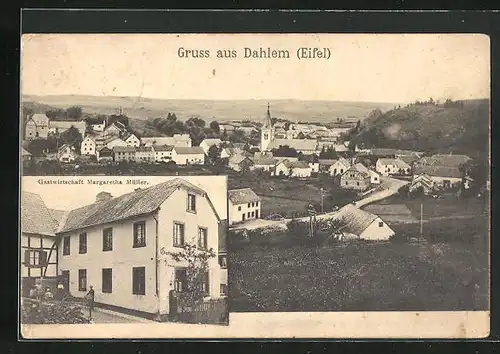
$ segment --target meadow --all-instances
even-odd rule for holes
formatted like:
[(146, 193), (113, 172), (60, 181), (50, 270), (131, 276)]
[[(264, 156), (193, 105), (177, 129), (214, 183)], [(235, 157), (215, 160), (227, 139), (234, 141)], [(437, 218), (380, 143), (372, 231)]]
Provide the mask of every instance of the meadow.
[[(435, 222), (425, 227), (426, 242), (411, 243), (401, 237), (391, 242), (360, 242), (313, 245), (248, 244), (242, 247), (234, 247), (229, 254), (230, 263), (229, 282), (231, 294), (230, 310), (234, 312), (317, 311), (416, 311), (484, 310), (488, 308), (488, 297), (489, 291), (487, 222), (482, 217), (475, 220), (451, 220)], [(406, 235), (417, 232), (413, 224), (399, 225), (398, 234), (404, 234), (407, 226)], [(453, 237), (459, 233), (462, 237)]]

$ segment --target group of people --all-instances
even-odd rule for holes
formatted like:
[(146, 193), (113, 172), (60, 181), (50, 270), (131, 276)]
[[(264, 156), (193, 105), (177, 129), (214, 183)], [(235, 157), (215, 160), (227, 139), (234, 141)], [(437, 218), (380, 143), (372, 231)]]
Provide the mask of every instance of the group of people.
[(53, 300), (55, 299), (61, 301), (66, 294), (64, 285), (62, 282), (58, 282), (55, 293), (55, 295), (52, 291), (50, 287), (46, 287), (43, 291), (42, 284), (38, 283), (31, 289), (29, 295), (31, 298), (35, 298), (39, 300)]

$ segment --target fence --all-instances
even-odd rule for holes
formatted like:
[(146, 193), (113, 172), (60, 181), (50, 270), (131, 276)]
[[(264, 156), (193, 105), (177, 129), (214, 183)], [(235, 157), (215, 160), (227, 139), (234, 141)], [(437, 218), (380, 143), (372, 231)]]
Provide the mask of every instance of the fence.
[(228, 308), (227, 299), (218, 299), (216, 300), (212, 300), (205, 302), (200, 303), (196, 305), (192, 308), (188, 310), (180, 310), (178, 314), (178, 320), (181, 322), (193, 323), (214, 324), (226, 324), (228, 321)]

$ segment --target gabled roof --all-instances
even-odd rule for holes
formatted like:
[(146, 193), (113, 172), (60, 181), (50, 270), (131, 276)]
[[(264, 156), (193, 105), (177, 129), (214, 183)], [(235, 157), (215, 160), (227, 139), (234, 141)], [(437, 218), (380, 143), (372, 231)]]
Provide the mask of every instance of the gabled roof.
[(249, 188), (242, 188), (244, 189), (240, 189), (230, 190), (228, 192), (228, 197), (231, 202), (236, 205), (241, 204), (259, 201), (262, 199), (251, 189)]
[(117, 146), (113, 147), (113, 149), (114, 152), (132, 153), (136, 152), (136, 148), (133, 146)]
[(239, 164), (244, 161), (247, 160), (252, 163), (254, 162), (248, 157), (244, 155), (238, 154), (234, 154), (236, 155), (232, 155), (229, 159), (229, 163), (234, 164)]
[(408, 169), (412, 167), (406, 163), (402, 160), (398, 158), (379, 158), (377, 161), (378, 164), (379, 162), (383, 165), (392, 165), (402, 169)]
[(174, 148), (174, 146), (170, 145), (153, 145), (152, 148), (156, 151), (160, 152), (161, 151), (172, 151)]
[(64, 144), (62, 145), (58, 148), (58, 152), (60, 153), (64, 151), (65, 149), (70, 148), (70, 150), (73, 151), (71, 148), (72, 147), (68, 144)]
[(182, 154), (186, 155), (191, 154), (204, 154), (204, 150), (200, 147), (198, 146), (194, 146), (196, 147), (175, 147), (174, 149), (177, 154)]
[(51, 120), (49, 123), (49, 128), (53, 128), (64, 129), (66, 130), (73, 126), (74, 127), (78, 129), (85, 129), (86, 125), (85, 121), (65, 121)]
[(152, 152), (154, 151), (152, 146), (140, 146), (136, 148), (136, 151), (139, 152)]
[(448, 167), (458, 167), (472, 159), (465, 155), (455, 155), (451, 154), (447, 155), (442, 154), (438, 154), (428, 157), (424, 157), (418, 160), (415, 164), (422, 165), (432, 165)]
[(338, 158), (340, 159), (335, 160), (335, 162), (331, 165), (338, 163), (339, 163), (343, 165), (348, 168), (351, 166), (351, 163), (346, 159), (342, 157)]
[(253, 160), (254, 165), (265, 165), (274, 166), (279, 161), (276, 159), (262, 157), (264, 158), (251, 158), (252, 162)]
[(282, 146), (288, 146), (295, 149), (299, 151), (312, 151), (316, 150), (318, 144), (317, 140), (313, 139), (274, 139), (268, 144), (268, 149), (276, 149)]
[(342, 223), (342, 226), (340, 231), (353, 234), (358, 236), (362, 234), (365, 229), (374, 221), (379, 217), (376, 215), (360, 209), (359, 209), (350, 203), (339, 210), (338, 214), (334, 218)]
[(204, 143), (208, 145), (209, 146), (216, 145), (214, 144), (218, 145), (222, 143), (222, 140), (219, 138), (206, 138), (200, 143)]
[(133, 133), (127, 132), (123, 137), (122, 139), (126, 141), (127, 140), (131, 137), (133, 136), (134, 137), (139, 140), (138, 136), (137, 135)]
[(427, 174), (428, 176), (441, 177), (461, 178), (462, 174), (458, 167), (435, 166), (433, 165), (418, 165), (414, 167), (414, 174)]
[(330, 166), (334, 164), (339, 160), (335, 159), (319, 159), (319, 164), (322, 165), (326, 166)]
[(26, 150), (26, 149), (22, 147), (21, 150), (21, 156), (31, 156), (32, 154)]
[(309, 168), (309, 166), (306, 162), (300, 161), (292, 161), (285, 159), (284, 161), (283, 159), (280, 163), (284, 164), (287, 168), (291, 169), (298, 168)]
[[(65, 232), (80, 229), (91, 226), (104, 224), (154, 212), (178, 189), (184, 189), (201, 195), (206, 196), (206, 192), (200, 188), (180, 178), (178, 178), (144, 189), (138, 190), (106, 201), (95, 203), (70, 211), (60, 232)], [(219, 220), (218, 214), (214, 211)]]
[(49, 118), (45, 115), (47, 114), (35, 113), (31, 118), (35, 123), (37, 125), (45, 125), (49, 124)]
[(21, 194), (21, 232), (26, 233), (39, 234), (43, 235), (54, 236), (58, 225), (57, 221), (50, 212), (40, 196), (33, 193), (22, 191)]

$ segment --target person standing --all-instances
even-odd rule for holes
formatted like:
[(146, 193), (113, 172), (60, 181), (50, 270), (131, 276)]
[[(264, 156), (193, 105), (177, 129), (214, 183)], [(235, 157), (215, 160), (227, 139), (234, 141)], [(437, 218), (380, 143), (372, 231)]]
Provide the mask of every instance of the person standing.
[(92, 320), (92, 313), (94, 305), (94, 301), (95, 293), (93, 287), (94, 286), (90, 286), (90, 290), (89, 291), (86, 295), (86, 297), (89, 309), (89, 320)]
[(64, 286), (62, 282), (59, 282), (57, 286), (57, 299), (61, 301), (63, 299), (64, 295)]

